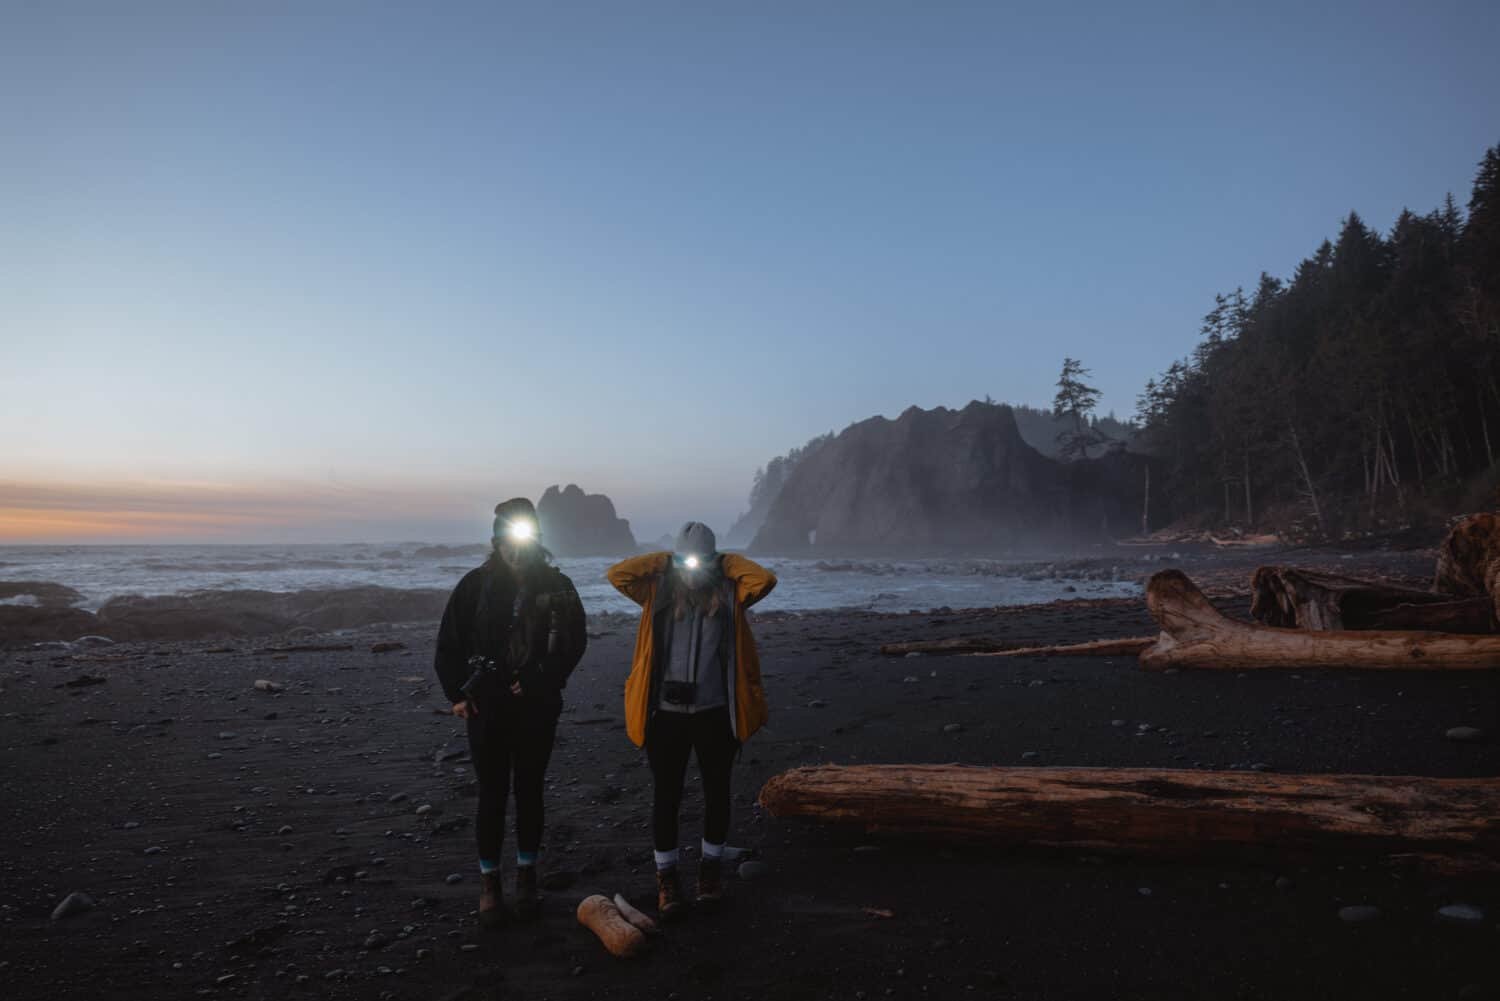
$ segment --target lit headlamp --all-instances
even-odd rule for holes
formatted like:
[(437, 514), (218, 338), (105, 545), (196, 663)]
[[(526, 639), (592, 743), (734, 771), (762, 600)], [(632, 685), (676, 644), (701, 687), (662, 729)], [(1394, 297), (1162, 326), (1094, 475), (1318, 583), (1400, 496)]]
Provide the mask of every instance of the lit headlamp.
[(528, 542), (534, 540), (537, 533), (535, 524), (528, 520), (518, 519), (507, 524), (506, 534), (509, 539), (516, 542)]
[(700, 564), (700, 560), (698, 556), (694, 555), (688, 555), (683, 559), (683, 563), (686, 568), (690, 570), (695, 570), (699, 568)]

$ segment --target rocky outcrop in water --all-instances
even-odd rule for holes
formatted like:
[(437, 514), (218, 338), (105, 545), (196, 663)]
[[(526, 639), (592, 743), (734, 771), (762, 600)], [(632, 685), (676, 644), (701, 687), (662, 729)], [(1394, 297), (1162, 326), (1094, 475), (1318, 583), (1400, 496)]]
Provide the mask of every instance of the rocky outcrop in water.
[[(1139, 529), (1146, 459), (1124, 452), (1066, 464), (1047, 458), (1023, 442), (1010, 407), (975, 402), (960, 410), (910, 408), (894, 421), (879, 416), (853, 425), (796, 466), (751, 544), (751, 552), (803, 555), (831, 553), (903, 553), (927, 555), (956, 552), (1007, 553), (1095, 542), (1131, 534)], [(1153, 496), (1153, 518), (1167, 514)]]
[(353, 628), (380, 623), (436, 621), (441, 617), (449, 593), (441, 590), (361, 587), (284, 593), (252, 590), (207, 591), (181, 595), (123, 596), (109, 600), (95, 613), (80, 608), (57, 605), (0, 605), (0, 647), (44, 641), (72, 641), (86, 635), (100, 635), (115, 641), (194, 639), (213, 636), (237, 637), (281, 634), (303, 626), (319, 632)]
[(600, 494), (586, 494), (578, 485), (570, 484), (562, 489), (555, 485), (547, 489), (536, 506), (544, 544), (555, 554), (561, 556), (610, 556), (631, 554), (638, 550), (627, 520), (617, 517), (615, 507), (608, 496)]

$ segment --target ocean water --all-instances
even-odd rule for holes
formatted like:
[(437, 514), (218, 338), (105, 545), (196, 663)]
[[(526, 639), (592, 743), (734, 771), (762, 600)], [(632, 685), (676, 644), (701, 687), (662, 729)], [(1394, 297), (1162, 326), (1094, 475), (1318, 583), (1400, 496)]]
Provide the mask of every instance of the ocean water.
[[(44, 581), (67, 585), (84, 595), (83, 607), (94, 610), (113, 597), (126, 594), (163, 595), (205, 590), (261, 590), (279, 592), (372, 586), (409, 589), (451, 589), (465, 572), (483, 561), (482, 550), (403, 544), (148, 546), (0, 546), (0, 581)], [(852, 608), (896, 612), (1040, 603), (1063, 597), (1115, 597), (1141, 594), (1138, 583), (1110, 578), (1133, 576), (1131, 567), (1104, 567), (1101, 580), (1065, 576), (1066, 570), (1049, 571), (1044, 563), (995, 560), (828, 561), (772, 558), (761, 561), (779, 575), (779, 588), (758, 607), (764, 610), (801, 611)], [(636, 607), (607, 584), (603, 577), (614, 558), (560, 558), (557, 565), (572, 578), (588, 610), (632, 612)], [(30, 603), (24, 595), (12, 603)]]

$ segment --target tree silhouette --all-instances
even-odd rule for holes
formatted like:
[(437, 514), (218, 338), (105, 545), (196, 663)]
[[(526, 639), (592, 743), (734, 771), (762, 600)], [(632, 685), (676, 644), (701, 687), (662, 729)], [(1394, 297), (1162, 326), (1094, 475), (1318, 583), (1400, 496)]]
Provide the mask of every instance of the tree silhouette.
[(1089, 448), (1101, 444), (1106, 440), (1101, 432), (1088, 421), (1097, 404), (1101, 392), (1082, 381), (1091, 374), (1077, 359), (1065, 358), (1057, 385), (1058, 389), (1053, 405), (1054, 417), (1068, 419), (1070, 426), (1057, 434), (1059, 456), (1066, 462), (1086, 456)]

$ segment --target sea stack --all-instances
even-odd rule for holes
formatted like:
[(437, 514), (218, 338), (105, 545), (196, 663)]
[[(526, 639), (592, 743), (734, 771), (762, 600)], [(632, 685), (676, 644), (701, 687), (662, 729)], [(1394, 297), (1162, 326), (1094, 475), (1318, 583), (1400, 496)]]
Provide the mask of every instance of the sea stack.
[(632, 554), (638, 549), (627, 520), (617, 517), (615, 507), (608, 496), (601, 494), (586, 494), (578, 485), (570, 484), (563, 488), (553, 485), (546, 490), (537, 505), (537, 514), (545, 545), (558, 556), (614, 556)]

